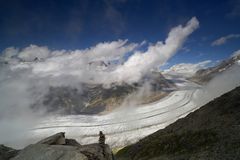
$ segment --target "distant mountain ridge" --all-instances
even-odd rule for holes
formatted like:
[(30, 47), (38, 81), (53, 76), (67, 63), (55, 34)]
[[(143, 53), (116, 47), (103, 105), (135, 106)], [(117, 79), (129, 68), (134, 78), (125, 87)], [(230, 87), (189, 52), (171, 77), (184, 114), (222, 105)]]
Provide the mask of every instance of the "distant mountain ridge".
[(138, 104), (145, 103), (149, 103), (158, 100), (167, 95), (169, 91), (164, 90), (167, 89), (172, 89), (176, 87), (174, 83), (166, 78), (159, 72), (151, 72), (140, 80), (139, 82), (132, 84), (123, 83), (121, 84), (113, 84), (109, 87), (105, 87), (101, 84), (82, 84), (80, 91), (76, 88), (66, 86), (58, 87), (50, 87), (48, 92), (43, 98), (38, 100), (31, 108), (37, 110), (42, 108), (49, 112), (56, 112), (62, 114), (97, 114), (106, 111), (110, 111), (121, 104), (128, 96), (136, 94), (147, 82), (150, 87), (150, 94), (146, 94), (141, 97)]
[(227, 60), (222, 61), (221, 63), (213, 67), (198, 70), (193, 77), (189, 78), (191, 80), (198, 83), (203, 84), (207, 83), (208, 82), (217, 75), (232, 67), (235, 64), (240, 64), (240, 55), (236, 55)]

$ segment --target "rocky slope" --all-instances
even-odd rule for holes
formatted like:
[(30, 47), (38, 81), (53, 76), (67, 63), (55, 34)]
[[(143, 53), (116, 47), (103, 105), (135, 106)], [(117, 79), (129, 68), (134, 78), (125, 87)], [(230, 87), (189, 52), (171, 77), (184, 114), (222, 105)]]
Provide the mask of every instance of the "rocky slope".
[(35, 144), (32, 144), (19, 151), (2, 145), (0, 147), (0, 160), (112, 160), (113, 156), (111, 150), (107, 144), (103, 145), (96, 143), (97, 144), (81, 145), (75, 140), (73, 139), (66, 139), (64, 134), (65, 133), (61, 132), (42, 140)]
[(160, 130), (132, 145), (125, 147), (116, 154), (117, 160), (181, 160), (192, 159), (190, 160), (200, 159), (223, 160), (229, 159), (234, 160), (240, 159), (240, 86), (232, 91), (223, 95), (207, 104), (196, 111), (190, 114), (186, 117), (177, 121), (164, 129)]
[(213, 67), (208, 68), (206, 69), (202, 69), (196, 72), (194, 76), (189, 79), (197, 83), (204, 84), (208, 82), (213, 78), (226, 70), (230, 68), (235, 64), (240, 64), (240, 55), (236, 55), (227, 60), (222, 61), (221, 63)]
[(17, 155), (19, 151), (9, 147), (2, 145), (0, 145), (0, 160), (7, 160)]
[[(137, 83), (133, 84), (129, 84), (123, 83), (121, 85), (117, 84), (112, 84), (112, 86), (106, 88), (102, 85), (98, 84), (84, 84), (81, 86), (81, 90), (74, 88), (66, 86), (58, 87), (50, 87), (48, 93), (44, 97), (40, 99), (34, 104), (32, 106), (33, 110), (38, 110), (43, 108), (48, 112), (56, 112), (62, 114), (95, 114), (106, 111), (110, 111), (120, 105), (128, 96), (133, 96), (130, 98), (139, 98), (135, 100), (140, 102), (138, 103), (149, 103), (158, 100), (167, 95), (169, 91), (163, 90), (165, 89), (174, 88), (175, 86), (173, 82), (166, 79), (161, 73), (157, 72), (153, 72), (143, 77), (144, 78)], [(148, 95), (146, 92), (142, 95), (137, 95), (140, 90), (145, 87), (146, 83), (148, 86)]]

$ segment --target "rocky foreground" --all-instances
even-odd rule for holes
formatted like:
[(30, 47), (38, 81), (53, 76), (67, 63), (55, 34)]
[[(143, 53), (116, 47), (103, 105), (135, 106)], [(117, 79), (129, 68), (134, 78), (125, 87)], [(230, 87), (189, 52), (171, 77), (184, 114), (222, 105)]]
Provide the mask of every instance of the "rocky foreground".
[(86, 145), (80, 145), (76, 140), (72, 139), (66, 139), (64, 134), (65, 133), (61, 132), (42, 140), (35, 144), (32, 144), (28, 146), (21, 150), (17, 150), (7, 147), (3, 145), (0, 145), (0, 160), (113, 160), (113, 157), (112, 152), (110, 148), (107, 144), (103, 144), (99, 143)]

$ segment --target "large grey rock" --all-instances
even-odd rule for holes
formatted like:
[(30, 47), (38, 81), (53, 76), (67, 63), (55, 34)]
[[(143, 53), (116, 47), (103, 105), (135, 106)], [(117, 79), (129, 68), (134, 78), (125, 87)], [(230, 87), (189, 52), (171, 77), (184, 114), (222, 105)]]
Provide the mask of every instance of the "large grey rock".
[(113, 160), (112, 153), (108, 145), (105, 145), (103, 149), (99, 144), (94, 144), (86, 145), (78, 147), (77, 146), (59, 145), (36, 144), (35, 144), (28, 146), (21, 151), (17, 156), (11, 159), (12, 160)]
[(24, 149), (15, 157), (10, 160), (88, 160), (88, 158), (78, 150), (78, 147), (69, 146), (61, 145), (55, 145), (37, 144), (33, 144), (35, 145), (30, 145), (28, 146)]
[(103, 147), (97, 143), (94, 144), (84, 145), (80, 147), (79, 146), (79, 151), (85, 155), (91, 160), (93, 159), (96, 160), (113, 160), (113, 157), (112, 152), (110, 148), (107, 144), (103, 145), (105, 146)]
[[(11, 156), (7, 156), (5, 159), (5, 155), (9, 155), (10, 154), (5, 154), (9, 151), (14, 151), (13, 149), (6, 147), (2, 150), (4, 150), (4, 158), (1, 159), (1, 153), (0, 156), (0, 160), (8, 160), (12, 158), (11, 160), (113, 160), (113, 157), (112, 152), (110, 148), (107, 144), (103, 144), (101, 145), (98, 143), (86, 145), (80, 145), (76, 140), (72, 139), (65, 139), (64, 131), (56, 134), (42, 140), (34, 144), (28, 146), (19, 152), (19, 154), (11, 154)], [(0, 148), (0, 154), (1, 152), (1, 146)]]
[(65, 134), (64, 132), (60, 132), (60, 133), (55, 134), (38, 142), (37, 143), (37, 144), (41, 144), (56, 145), (61, 145), (66, 144), (65, 138)]

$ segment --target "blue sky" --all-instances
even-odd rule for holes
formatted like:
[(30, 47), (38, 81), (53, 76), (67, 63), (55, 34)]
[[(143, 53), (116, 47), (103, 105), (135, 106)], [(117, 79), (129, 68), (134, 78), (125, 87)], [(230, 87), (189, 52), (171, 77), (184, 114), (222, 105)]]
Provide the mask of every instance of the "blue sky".
[(189, 37), (183, 48), (173, 57), (169, 60), (169, 65), (180, 63), (194, 63), (209, 59), (214, 60), (224, 59), (228, 57), (235, 51), (240, 49), (240, 38), (237, 36), (227, 39), (224, 44), (212, 46), (212, 42), (218, 39), (232, 34), (236, 35), (240, 35), (240, 0), (211, 0), (194, 1), (192, 0), (90, 0), (40, 0), (13, 0), (9, 1), (3, 0), (0, 4), (0, 52), (8, 47), (13, 46), (21, 48), (34, 44), (41, 46), (47, 46), (51, 49), (80, 49), (90, 47), (100, 42), (117, 40), (118, 39), (127, 39), (131, 42), (141, 42), (145, 40), (150, 43), (165, 39), (171, 28), (177, 25), (186, 23), (191, 17), (196, 16), (200, 23), (200, 28)]

